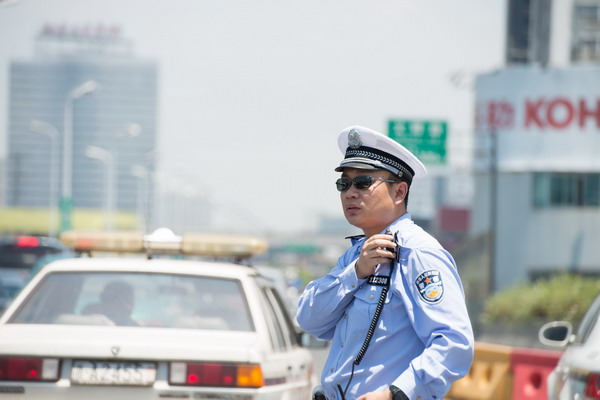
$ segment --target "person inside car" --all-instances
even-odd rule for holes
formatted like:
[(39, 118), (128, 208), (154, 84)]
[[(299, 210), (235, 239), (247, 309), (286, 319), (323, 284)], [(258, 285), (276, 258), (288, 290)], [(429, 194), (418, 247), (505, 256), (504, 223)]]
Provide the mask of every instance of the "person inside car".
[(117, 325), (128, 326), (136, 326), (139, 324), (130, 317), (133, 310), (134, 302), (134, 292), (132, 286), (126, 282), (122, 281), (112, 281), (106, 284), (100, 296), (100, 302), (88, 305), (82, 310), (82, 314), (100, 314), (106, 316)]

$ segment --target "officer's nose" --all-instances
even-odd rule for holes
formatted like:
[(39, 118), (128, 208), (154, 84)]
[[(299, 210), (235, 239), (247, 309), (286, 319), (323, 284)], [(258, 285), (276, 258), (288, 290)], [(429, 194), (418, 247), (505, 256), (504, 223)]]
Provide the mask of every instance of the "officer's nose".
[(344, 193), (343, 191), (343, 196), (346, 198), (355, 198), (359, 196), (360, 192), (355, 186), (355, 185), (352, 184)]

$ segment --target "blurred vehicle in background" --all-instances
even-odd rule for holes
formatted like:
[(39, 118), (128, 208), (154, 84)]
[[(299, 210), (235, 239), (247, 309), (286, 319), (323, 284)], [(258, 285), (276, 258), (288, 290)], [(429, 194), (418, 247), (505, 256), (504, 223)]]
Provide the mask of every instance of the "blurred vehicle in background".
[[(58, 260), (47, 265), (32, 278), (0, 319), (0, 385), (3, 399), (47, 399), (116, 398), (139, 399), (180, 398), (274, 399), (307, 400), (317, 380), (310, 351), (302, 347), (284, 303), (271, 280), (264, 277), (253, 267), (239, 263), (267, 247), (260, 241), (227, 237), (218, 240), (208, 237), (166, 235), (164, 231), (159, 235), (139, 237), (123, 234), (111, 238), (109, 233), (91, 234), (67, 233), (64, 238), (79, 251), (145, 252), (144, 257), (89, 257)], [(155, 257), (154, 253), (163, 251), (170, 254), (211, 257), (211, 261), (174, 259)]]
[(57, 239), (43, 236), (5, 236), (0, 238), (0, 313), (4, 310), (25, 284), (30, 278), (34, 274), (51, 259), (58, 258), (72, 257), (73, 253), (71, 249), (66, 246)]
[(27, 281), (23, 276), (15, 274), (2, 274), (0, 271), (0, 314), (5, 310), (12, 300), (18, 293)]
[(39, 260), (47, 256), (63, 254), (72, 254), (72, 250), (55, 238), (40, 236), (10, 236), (10, 237), (0, 237), (0, 269), (16, 269), (26, 271), (33, 269)]
[(557, 366), (548, 377), (548, 400), (554, 400), (581, 399), (579, 400), (600, 399), (600, 323), (598, 322), (600, 314), (600, 295), (598, 295), (586, 313), (578, 329), (577, 333), (573, 335), (573, 328), (571, 323), (567, 321), (556, 321), (546, 324), (540, 329), (539, 338), (544, 345), (565, 348)]

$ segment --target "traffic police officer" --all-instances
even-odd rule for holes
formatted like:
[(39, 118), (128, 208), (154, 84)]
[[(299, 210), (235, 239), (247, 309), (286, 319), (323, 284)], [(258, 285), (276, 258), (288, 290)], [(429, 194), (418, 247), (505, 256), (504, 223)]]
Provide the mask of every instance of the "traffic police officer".
[(411, 152), (390, 138), (364, 127), (353, 126), (345, 129), (339, 135), (338, 144), (345, 157), (336, 170), (343, 173), (336, 183), (346, 219), (362, 230), (364, 235), (352, 238), (352, 246), (339, 259), (336, 266), (325, 276), (309, 283), (299, 301), (297, 321), (304, 330), (322, 339), (331, 340), (330, 351), (321, 376), (322, 390), (328, 400), (390, 400), (406, 399), (441, 400), (455, 381), (467, 373), (473, 360), (473, 334), (464, 299), (464, 294), (454, 259), (434, 238), (413, 222), (406, 208), (411, 182), (427, 175), (425, 167)]

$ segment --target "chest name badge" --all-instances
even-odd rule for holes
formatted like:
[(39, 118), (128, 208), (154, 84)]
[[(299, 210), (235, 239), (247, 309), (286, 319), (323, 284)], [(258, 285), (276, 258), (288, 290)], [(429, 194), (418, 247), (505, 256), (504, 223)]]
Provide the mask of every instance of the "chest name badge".
[(420, 274), (415, 280), (415, 284), (422, 299), (428, 303), (438, 303), (442, 299), (444, 292), (443, 284), (440, 272), (436, 270), (429, 270)]
[(382, 286), (388, 286), (389, 284), (389, 276), (371, 275), (368, 279), (367, 283), (371, 285)]

